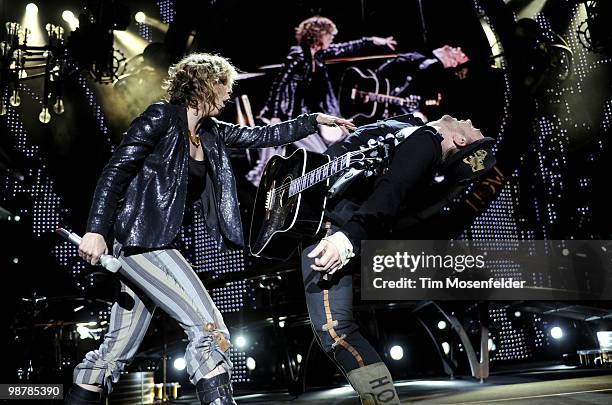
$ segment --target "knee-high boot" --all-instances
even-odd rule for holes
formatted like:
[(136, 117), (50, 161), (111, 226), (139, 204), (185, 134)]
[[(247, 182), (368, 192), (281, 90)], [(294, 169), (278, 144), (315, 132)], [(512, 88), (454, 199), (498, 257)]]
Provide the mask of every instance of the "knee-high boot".
[(223, 373), (207, 379), (201, 379), (197, 382), (196, 387), (197, 395), (202, 405), (236, 405), (232, 395), (233, 393), (231, 381), (228, 373)]
[(347, 377), (351, 385), (359, 394), (362, 405), (400, 405), (399, 398), (393, 384), (393, 381), (389, 370), (383, 362), (379, 362), (351, 370), (347, 373)]

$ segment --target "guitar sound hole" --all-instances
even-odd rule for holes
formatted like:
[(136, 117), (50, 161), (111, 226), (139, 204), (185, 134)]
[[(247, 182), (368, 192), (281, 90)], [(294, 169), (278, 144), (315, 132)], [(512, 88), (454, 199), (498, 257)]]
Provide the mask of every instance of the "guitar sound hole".
[(287, 205), (289, 197), (288, 196), (289, 190), (289, 186), (292, 179), (289, 175), (283, 181), (281, 185), (277, 190), (277, 200), (280, 207), (283, 207)]

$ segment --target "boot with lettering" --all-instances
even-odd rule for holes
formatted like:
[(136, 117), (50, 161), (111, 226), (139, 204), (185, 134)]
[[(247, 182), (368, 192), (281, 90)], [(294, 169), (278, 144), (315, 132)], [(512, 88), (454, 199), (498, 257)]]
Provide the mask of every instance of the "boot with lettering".
[(400, 405), (399, 398), (393, 384), (393, 381), (389, 370), (383, 362), (379, 362), (352, 370), (347, 373), (347, 378), (354, 389), (358, 392), (362, 405)]

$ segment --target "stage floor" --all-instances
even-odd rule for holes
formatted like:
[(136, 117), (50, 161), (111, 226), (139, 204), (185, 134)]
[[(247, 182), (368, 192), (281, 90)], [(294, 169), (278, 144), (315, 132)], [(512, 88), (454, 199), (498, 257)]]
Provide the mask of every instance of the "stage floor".
[[(482, 384), (475, 380), (464, 378), (452, 380), (444, 379), (401, 381), (395, 383), (402, 404), (475, 404), (497, 404), (510, 405), (527, 404), (531, 405), (574, 404), (590, 404), (605, 405), (612, 404), (612, 370), (578, 370), (560, 367), (554, 370), (524, 372), (493, 375)], [(297, 404), (320, 405), (356, 405), (360, 403), (355, 392), (348, 386), (327, 389), (311, 390), (296, 398), (285, 393), (256, 394), (237, 396), (235, 401), (239, 404)], [(191, 397), (172, 402), (183, 404), (198, 404)]]

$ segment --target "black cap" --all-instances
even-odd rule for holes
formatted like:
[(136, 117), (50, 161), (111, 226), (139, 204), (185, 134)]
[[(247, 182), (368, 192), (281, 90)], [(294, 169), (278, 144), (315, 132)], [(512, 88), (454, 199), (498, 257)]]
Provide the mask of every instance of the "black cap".
[(495, 143), (495, 139), (488, 137), (484, 137), (460, 149), (448, 158), (443, 164), (439, 174), (443, 175), (446, 181), (457, 183), (464, 183), (469, 182), (490, 171), (496, 163), (492, 148)]

